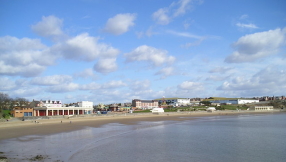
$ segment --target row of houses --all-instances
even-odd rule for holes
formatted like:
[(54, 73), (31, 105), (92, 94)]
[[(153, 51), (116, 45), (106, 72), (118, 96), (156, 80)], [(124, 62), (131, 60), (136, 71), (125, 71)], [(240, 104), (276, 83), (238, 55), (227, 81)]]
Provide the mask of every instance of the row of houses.
[(203, 99), (195, 98), (197, 99), (183, 98), (160, 98), (162, 99), (147, 100), (133, 99), (132, 102), (132, 107), (143, 109), (150, 109), (163, 105), (169, 105), (177, 107), (178, 106), (184, 106), (199, 105), (201, 101), (208, 101), (212, 103), (212, 105), (229, 104), (241, 104), (258, 103), (259, 101), (258, 99), (240, 98), (215, 98)]
[(268, 96), (264, 96), (262, 97), (254, 97), (254, 99), (258, 99), (260, 101), (265, 101), (280, 100), (286, 100), (286, 97), (284, 96), (271, 96), (273, 97)]

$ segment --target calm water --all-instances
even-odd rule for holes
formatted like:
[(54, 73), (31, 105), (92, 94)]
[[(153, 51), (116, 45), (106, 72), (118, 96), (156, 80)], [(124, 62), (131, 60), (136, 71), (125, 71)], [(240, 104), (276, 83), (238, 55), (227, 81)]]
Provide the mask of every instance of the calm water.
[[(286, 161), (286, 113), (282, 114), (252, 115), (228, 116), (201, 117), (195, 120), (175, 121), (145, 122), (130, 126), (117, 124), (110, 124), (100, 128), (87, 128), (83, 130), (46, 136), (30, 136), (17, 139), (12, 139), (6, 142), (0, 141), (0, 150), (12, 157), (19, 156), (23, 159), (39, 154), (48, 155), (50, 159), (46, 159), (46, 161), (52, 161), (59, 160), (76, 162), (81, 161), (112, 161), (121, 162), (132, 161), (143, 162), (147, 161), (166, 162), (166, 161), (207, 162), (211, 161), (216, 162), (226, 161), (239, 162), (264, 162), (272, 162)], [(17, 142), (18, 147), (15, 147)]]

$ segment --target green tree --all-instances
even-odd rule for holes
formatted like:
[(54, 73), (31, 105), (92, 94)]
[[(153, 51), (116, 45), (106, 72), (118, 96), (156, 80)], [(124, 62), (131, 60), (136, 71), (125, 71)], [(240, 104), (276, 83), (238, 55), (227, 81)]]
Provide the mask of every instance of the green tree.
[(199, 103), (207, 106), (210, 106), (211, 104), (211, 102), (209, 101), (202, 101)]

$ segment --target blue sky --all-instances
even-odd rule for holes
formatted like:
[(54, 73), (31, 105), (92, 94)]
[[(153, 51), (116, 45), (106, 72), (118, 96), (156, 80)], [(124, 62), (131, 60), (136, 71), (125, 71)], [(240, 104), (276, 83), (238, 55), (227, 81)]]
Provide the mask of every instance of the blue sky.
[(13, 1), (0, 0), (0, 92), (7, 93), (11, 97), (22, 97), (32, 100), (60, 100), (64, 103), (76, 102), (85, 100), (92, 101), (96, 104), (103, 103), (131, 102), (132, 99), (152, 99), (164, 97), (186, 97), (184, 98), (218, 96), (231, 97), (244, 97), (285, 95), (286, 85), (286, 13), (285, 8), (286, 4), (285, 0), (215, 0), (119, 0), (76, 0), (64, 1), (52, 0), (34, 1), (30, 0), (22, 1), (17, 0)]

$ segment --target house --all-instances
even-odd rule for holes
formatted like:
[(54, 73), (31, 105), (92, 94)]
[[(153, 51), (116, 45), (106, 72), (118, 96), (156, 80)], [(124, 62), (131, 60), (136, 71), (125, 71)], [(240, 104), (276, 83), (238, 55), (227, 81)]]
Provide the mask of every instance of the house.
[(12, 116), (15, 117), (20, 117), (33, 116), (33, 108), (29, 106), (20, 107), (18, 105), (16, 108), (15, 106), (11, 112)]
[(158, 101), (154, 100), (147, 100), (133, 99), (132, 102), (132, 107), (143, 109), (150, 109), (158, 107)]

